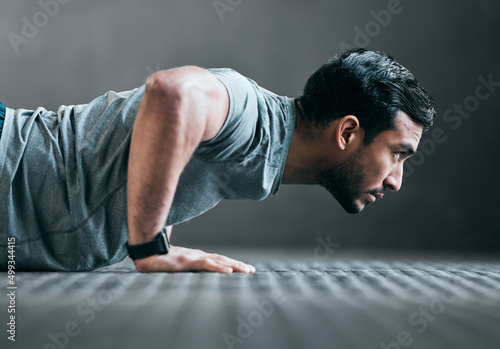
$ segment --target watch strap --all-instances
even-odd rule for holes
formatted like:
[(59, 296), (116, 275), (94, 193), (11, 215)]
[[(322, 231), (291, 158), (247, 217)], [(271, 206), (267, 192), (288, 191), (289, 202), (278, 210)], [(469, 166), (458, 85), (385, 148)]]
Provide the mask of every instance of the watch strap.
[(168, 238), (166, 232), (166, 227), (164, 227), (155, 237), (152, 241), (141, 244), (129, 245), (127, 241), (126, 248), (131, 259), (135, 260), (145, 258), (153, 255), (160, 254), (167, 254), (169, 251), (169, 243)]

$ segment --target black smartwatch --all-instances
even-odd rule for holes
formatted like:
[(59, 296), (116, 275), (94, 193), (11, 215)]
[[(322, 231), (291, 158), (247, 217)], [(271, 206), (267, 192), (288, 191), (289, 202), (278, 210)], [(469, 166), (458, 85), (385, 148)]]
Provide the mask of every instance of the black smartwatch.
[(129, 245), (128, 242), (125, 245), (129, 255), (131, 259), (135, 260), (145, 258), (153, 255), (160, 254), (168, 254), (170, 246), (166, 232), (166, 227), (164, 227), (156, 236), (152, 241), (146, 243), (134, 245)]

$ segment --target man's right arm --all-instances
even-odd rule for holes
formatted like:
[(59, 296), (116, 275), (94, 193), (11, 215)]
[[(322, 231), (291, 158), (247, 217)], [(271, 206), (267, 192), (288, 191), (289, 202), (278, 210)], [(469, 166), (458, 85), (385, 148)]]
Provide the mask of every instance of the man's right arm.
[[(155, 73), (147, 79), (145, 91), (137, 115), (132, 135), (129, 159), (127, 191), (128, 200), (127, 204), (128, 210), (129, 244), (133, 245), (151, 241), (164, 226), (170, 210), (180, 175), (199, 143), (214, 138), (223, 125), (229, 111), (229, 98), (226, 88), (218, 79), (205, 69), (192, 66), (187, 66)], [(199, 250), (191, 250), (173, 246), (168, 255), (158, 255), (133, 261), (139, 271), (205, 270), (222, 272), (239, 271), (251, 271), (245, 264), (219, 255), (209, 254)]]

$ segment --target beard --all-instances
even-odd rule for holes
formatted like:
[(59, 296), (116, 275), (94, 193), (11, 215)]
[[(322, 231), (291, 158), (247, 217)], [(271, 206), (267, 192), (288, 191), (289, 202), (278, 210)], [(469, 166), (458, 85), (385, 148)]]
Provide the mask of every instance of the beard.
[(362, 194), (359, 189), (365, 181), (366, 175), (363, 167), (360, 162), (361, 152), (359, 151), (352, 155), (345, 161), (343, 163), (321, 169), (316, 178), (315, 182), (325, 188), (340, 204), (349, 214), (358, 214), (364, 207), (360, 207), (356, 200), (359, 199)]

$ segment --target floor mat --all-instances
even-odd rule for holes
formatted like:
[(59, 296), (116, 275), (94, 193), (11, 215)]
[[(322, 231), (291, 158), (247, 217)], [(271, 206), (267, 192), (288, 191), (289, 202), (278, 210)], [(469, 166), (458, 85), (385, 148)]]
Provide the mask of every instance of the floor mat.
[[(130, 260), (89, 273), (57, 273), (25, 272), (16, 274), (15, 320), (16, 324), (15, 342), (7, 340), (9, 333), (4, 330), (0, 340), (1, 348), (223, 348), (449, 348), (465, 348), (498, 349), (500, 345), (500, 257), (464, 256), (449, 254), (347, 252), (331, 254), (317, 249), (309, 251), (274, 250), (258, 251), (240, 251), (231, 249), (217, 251), (252, 264), (257, 268), (256, 274), (172, 273), (138, 274)], [(0, 318), (4, 324), (9, 322), (9, 297), (2, 296), (0, 302)], [(0, 287), (8, 294), (7, 273), (1, 273)]]

